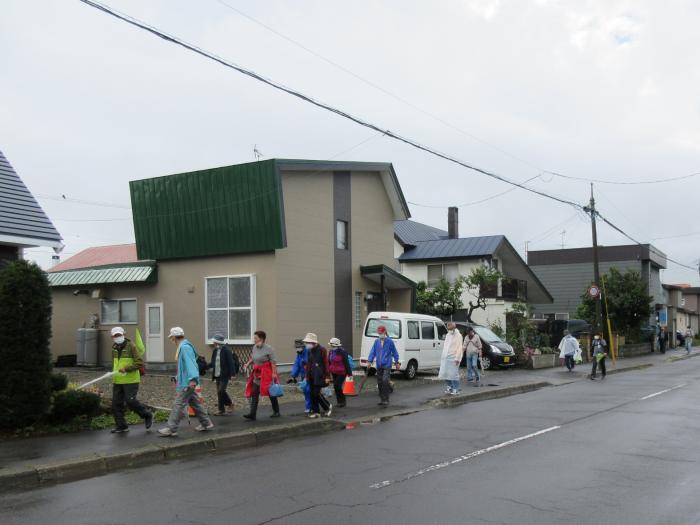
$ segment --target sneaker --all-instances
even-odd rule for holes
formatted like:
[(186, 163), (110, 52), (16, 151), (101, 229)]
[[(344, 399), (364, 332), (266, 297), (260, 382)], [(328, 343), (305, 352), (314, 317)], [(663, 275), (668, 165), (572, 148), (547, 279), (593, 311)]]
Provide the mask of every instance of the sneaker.
[(112, 429), (111, 430), (110, 432), (114, 434), (121, 433), (128, 433), (130, 428), (126, 427), (123, 428), (117, 427)]
[(308, 416), (311, 412), (311, 410), (309, 409), (305, 409), (305, 414)]
[(151, 428), (153, 421), (153, 412), (149, 412), (147, 416), (144, 419), (144, 425), (147, 431)]
[(308, 418), (312, 419), (319, 418), (320, 416), (319, 414), (315, 413), (309, 413), (308, 416)]
[(389, 405), (389, 402), (387, 401), (383, 401), (379, 403), (379, 405), (385, 407)]
[(591, 377), (588, 379), (592, 380), (596, 380), (597, 379), (593, 376), (589, 376)]
[(278, 412), (274, 412), (271, 416), (270, 414), (270, 418), (277, 418), (281, 417), (281, 414)]
[(326, 413), (325, 414), (326, 417), (330, 417), (332, 413), (333, 405), (329, 403), (329, 407)]
[(213, 414), (215, 416), (226, 416), (227, 414), (226, 412), (222, 412), (218, 411)]
[(169, 427), (165, 427), (158, 430), (158, 432), (159, 436), (164, 437), (172, 437), (177, 436), (177, 431), (172, 431)]
[(215, 426), (214, 425), (210, 420), (206, 425), (201, 424), (197, 426), (194, 430), (200, 432), (206, 431), (211, 429)]
[(234, 413), (234, 406), (232, 405), (225, 407), (225, 413), (228, 415), (230, 415)]
[(338, 408), (342, 408), (346, 407), (346, 403), (344, 401), (343, 403), (339, 403), (336, 405)]

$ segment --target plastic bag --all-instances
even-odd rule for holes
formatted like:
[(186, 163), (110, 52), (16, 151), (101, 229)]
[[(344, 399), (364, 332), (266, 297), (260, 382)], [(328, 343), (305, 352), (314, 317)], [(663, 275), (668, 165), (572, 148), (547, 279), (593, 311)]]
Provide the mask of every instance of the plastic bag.
[(272, 383), (269, 388), (269, 397), (281, 397), (285, 394), (284, 393), (282, 386), (278, 383)]

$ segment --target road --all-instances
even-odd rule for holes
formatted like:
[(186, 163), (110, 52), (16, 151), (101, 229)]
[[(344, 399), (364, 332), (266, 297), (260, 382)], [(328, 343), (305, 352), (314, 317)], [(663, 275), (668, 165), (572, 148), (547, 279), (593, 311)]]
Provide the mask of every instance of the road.
[(4, 524), (238, 524), (364, 524), (368, 523), (427, 524), (684, 524), (700, 523), (700, 503), (696, 495), (700, 482), (698, 437), (700, 433), (700, 358), (646, 370), (614, 375), (603, 381), (582, 381), (517, 396), (445, 409), (437, 409), (362, 425), (352, 430), (284, 442), (248, 451), (160, 465), (23, 493), (4, 494), (0, 504)]

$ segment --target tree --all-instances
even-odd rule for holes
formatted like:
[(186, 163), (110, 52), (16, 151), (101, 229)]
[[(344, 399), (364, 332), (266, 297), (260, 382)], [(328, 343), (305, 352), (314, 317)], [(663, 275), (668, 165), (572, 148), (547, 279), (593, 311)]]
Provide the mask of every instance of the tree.
[[(605, 316), (606, 299), (608, 308), (607, 314), (610, 319), (614, 331), (625, 334), (628, 338), (638, 336), (641, 325), (651, 316), (651, 302), (654, 298), (648, 295), (646, 285), (642, 279), (640, 273), (633, 270), (627, 270), (624, 274), (614, 267), (603, 277), (608, 298), (602, 299), (602, 311)], [(595, 320), (595, 299), (591, 298), (587, 288), (581, 296), (582, 302), (579, 306), (576, 313), (578, 317), (593, 324)]]
[(462, 296), (466, 283), (466, 279), (460, 275), (452, 285), (445, 278), (441, 278), (437, 285), (433, 289), (428, 288), (426, 283), (422, 281), (417, 284), (416, 293), (416, 308), (417, 312), (429, 315), (450, 317), (463, 306)]
[(51, 330), (51, 299), (48, 282), (44, 272), (36, 264), (25, 261), (15, 261), (0, 271), (0, 359), (4, 372), (0, 381), (0, 428), (21, 428), (32, 424), (47, 412), (50, 404), (51, 390), (51, 359), (49, 345)]
[(493, 268), (480, 265), (472, 270), (465, 280), (466, 285), (472, 295), (476, 300), (476, 302), (470, 300), (466, 312), (466, 317), (469, 322), (473, 322), (472, 315), (476, 309), (486, 309), (488, 302), (485, 295), (488, 289), (498, 285), (498, 281), (506, 277), (503, 273)]

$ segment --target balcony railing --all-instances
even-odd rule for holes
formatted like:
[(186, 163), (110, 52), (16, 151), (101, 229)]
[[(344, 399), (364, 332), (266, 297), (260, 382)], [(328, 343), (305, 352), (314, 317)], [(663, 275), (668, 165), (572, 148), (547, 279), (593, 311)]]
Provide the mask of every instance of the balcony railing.
[(498, 294), (498, 284), (488, 285), (482, 285), (480, 289), (480, 293), (482, 297), (493, 298), (516, 301), (527, 301), (527, 281), (507, 278), (502, 280), (501, 285), (501, 295)]

